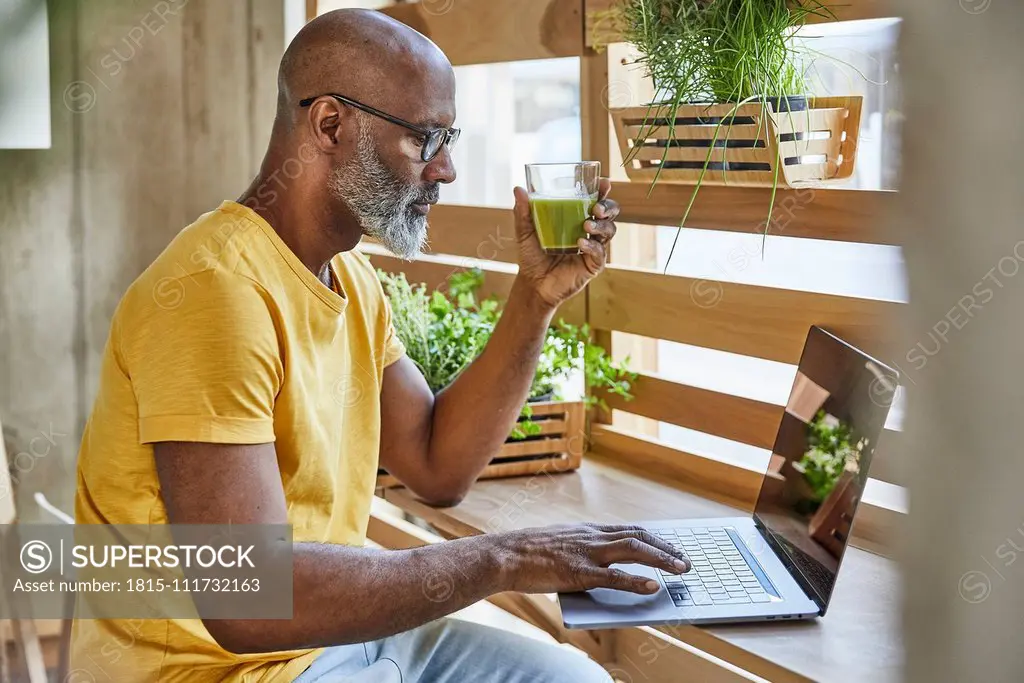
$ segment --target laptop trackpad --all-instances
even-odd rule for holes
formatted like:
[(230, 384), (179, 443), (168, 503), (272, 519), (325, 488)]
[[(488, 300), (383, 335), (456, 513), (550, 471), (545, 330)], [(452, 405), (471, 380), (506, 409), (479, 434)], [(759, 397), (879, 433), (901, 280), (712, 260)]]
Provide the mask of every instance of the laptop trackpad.
[(647, 577), (659, 583), (660, 588), (659, 592), (648, 595), (644, 595), (623, 591), (603, 588), (593, 589), (587, 592), (593, 602), (607, 608), (624, 607), (650, 606), (662, 604), (667, 599), (671, 605), (670, 599), (664, 587), (658, 579), (657, 570), (643, 565), (631, 564), (616, 564), (611, 567), (633, 575)]
[[(628, 621), (632, 623), (657, 622), (679, 619), (679, 609), (674, 604), (665, 587), (659, 580), (660, 590), (652, 595), (642, 595), (629, 592), (602, 588), (580, 593), (561, 593), (559, 597), (564, 624), (570, 628), (599, 628), (610, 627), (619, 622)], [(641, 565), (613, 565), (613, 567), (631, 574), (657, 580), (657, 570)]]

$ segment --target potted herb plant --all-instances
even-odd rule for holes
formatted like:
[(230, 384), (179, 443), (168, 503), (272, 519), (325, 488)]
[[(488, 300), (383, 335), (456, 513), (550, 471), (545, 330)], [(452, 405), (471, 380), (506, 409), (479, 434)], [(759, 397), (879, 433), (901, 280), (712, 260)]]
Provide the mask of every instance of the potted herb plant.
[[(575, 373), (582, 373), (589, 385), (631, 399), (631, 384), (637, 377), (627, 367), (628, 361), (622, 364), (612, 361), (603, 348), (590, 343), (590, 332), (587, 326), (574, 326), (560, 320), (548, 329), (526, 404), (506, 443), (481, 477), (512, 476), (540, 472), (569, 470), (578, 467), (582, 452), (585, 411), (588, 406), (604, 402), (592, 396), (577, 400), (564, 400), (565, 382)], [(478, 293), (483, 281), (482, 270), (472, 269), (453, 274), (448, 280), (447, 292), (429, 291), (424, 284), (410, 284), (403, 273), (391, 274), (378, 270), (378, 275), (390, 300), (394, 328), (406, 348), (406, 354), (421, 371), (432, 391), (440, 391), (477, 357), (483, 349), (501, 314), (499, 301), (495, 298), (478, 299)], [(378, 480), (379, 485), (391, 485), (395, 481), (383, 475)]]
[(651, 104), (638, 107), (616, 107), (610, 109), (627, 172), (631, 179), (691, 183), (695, 186), (680, 225), (684, 225), (703, 183), (772, 187), (768, 213), (770, 220), (777, 188), (847, 177), (852, 174), (862, 98), (808, 98), (806, 70), (815, 53), (795, 38), (795, 32), (811, 18), (835, 20), (835, 15), (822, 0), (618, 0), (610, 9), (600, 13), (594, 26), (612, 26), (615, 33), (634, 45), (640, 56), (637, 61), (652, 80), (656, 94)]

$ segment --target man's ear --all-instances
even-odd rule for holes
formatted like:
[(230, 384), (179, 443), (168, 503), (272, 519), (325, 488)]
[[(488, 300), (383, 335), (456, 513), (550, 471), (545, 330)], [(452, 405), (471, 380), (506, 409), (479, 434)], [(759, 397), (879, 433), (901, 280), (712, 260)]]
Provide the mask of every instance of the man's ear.
[(335, 151), (345, 138), (345, 128), (350, 125), (354, 126), (355, 122), (351, 115), (347, 116), (345, 111), (336, 103), (325, 98), (314, 102), (309, 108), (307, 115), (316, 145), (323, 151), (329, 153)]

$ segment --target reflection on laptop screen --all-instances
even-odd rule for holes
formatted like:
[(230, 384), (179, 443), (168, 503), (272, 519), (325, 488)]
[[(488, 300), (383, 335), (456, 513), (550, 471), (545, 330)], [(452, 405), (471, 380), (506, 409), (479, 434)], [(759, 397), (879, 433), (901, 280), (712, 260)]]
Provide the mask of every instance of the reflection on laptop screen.
[(823, 605), (828, 603), (850, 531), (853, 517), (868, 477), (868, 469), (877, 439), (881, 435), (898, 382), (896, 372), (815, 326), (809, 333), (755, 509), (755, 519), (789, 566), (798, 571)]

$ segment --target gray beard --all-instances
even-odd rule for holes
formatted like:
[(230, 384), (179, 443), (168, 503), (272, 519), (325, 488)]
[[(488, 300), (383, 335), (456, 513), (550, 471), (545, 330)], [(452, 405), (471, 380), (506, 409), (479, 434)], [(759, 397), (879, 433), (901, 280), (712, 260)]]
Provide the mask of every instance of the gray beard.
[(356, 157), (332, 171), (329, 181), (331, 192), (347, 205), (355, 216), (364, 234), (373, 238), (393, 254), (405, 260), (412, 260), (422, 252), (427, 240), (427, 219), (412, 210), (412, 204), (423, 198), (417, 187), (405, 185), (385, 166), (376, 152), (371, 138), (360, 123)]

